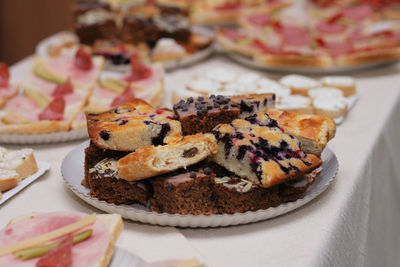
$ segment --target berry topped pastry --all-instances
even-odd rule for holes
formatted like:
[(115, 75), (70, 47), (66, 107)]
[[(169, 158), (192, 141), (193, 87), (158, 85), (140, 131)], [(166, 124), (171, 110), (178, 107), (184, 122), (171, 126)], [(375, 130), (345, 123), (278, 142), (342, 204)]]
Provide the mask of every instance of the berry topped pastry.
[(102, 113), (96, 114), (91, 113), (87, 114), (87, 124), (89, 136), (94, 144), (99, 147), (105, 149), (125, 151), (133, 151), (141, 147), (164, 145), (170, 141), (180, 137), (181, 133), (181, 124), (176, 118), (173, 112), (165, 109), (155, 109), (143, 100), (138, 99), (134, 99), (123, 104), (118, 107)]
[(243, 120), (239, 119), (235, 120), (228, 124), (219, 124), (213, 131), (219, 145), (219, 149), (215, 157), (216, 162), (237, 175), (265, 188), (282, 183), (283, 181), (301, 176), (320, 166), (323, 162), (317, 157), (310, 154), (306, 154), (300, 150), (300, 142), (292, 136), (284, 133), (275, 120), (269, 118), (269, 116), (263, 112), (259, 113), (248, 117)]

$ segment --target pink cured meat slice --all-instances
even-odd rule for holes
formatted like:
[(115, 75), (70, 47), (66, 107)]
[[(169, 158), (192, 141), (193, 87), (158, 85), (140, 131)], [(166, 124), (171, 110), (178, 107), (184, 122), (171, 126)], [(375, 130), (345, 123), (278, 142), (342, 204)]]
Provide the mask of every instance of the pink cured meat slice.
[[(152, 71), (152, 74), (149, 78), (137, 81), (132, 83), (133, 84), (144, 87), (148, 87), (153, 85), (162, 79), (163, 79), (164, 75), (164, 70), (162, 66), (160, 65), (151, 65), (153, 66), (148, 66), (150, 67)], [(126, 76), (124, 77), (123, 78), (124, 81)]]
[[(75, 212), (61, 213), (63, 212), (50, 213), (42, 214), (24, 219), (16, 222), (8, 226), (0, 232), (0, 247), (4, 246), (46, 233), (64, 226), (68, 225), (86, 217), (86, 214)], [(91, 266), (104, 255), (109, 241), (109, 237), (108, 230), (105, 224), (98, 220), (97, 220), (93, 225), (77, 230), (80, 232), (89, 229), (93, 229), (93, 232), (90, 238), (80, 243), (73, 246), (72, 251), (72, 267)], [(15, 259), (13, 255), (7, 255), (0, 258), (0, 266), (26, 267), (34, 266), (39, 259), (37, 258), (25, 261)]]
[(308, 32), (304, 29), (299, 27), (293, 26), (282, 26), (280, 32), (282, 36), (284, 44), (289, 45), (293, 45), (302, 46), (306, 45), (310, 43), (310, 37)]
[(316, 26), (316, 30), (321, 33), (328, 34), (336, 34), (344, 32), (346, 30), (346, 26), (342, 24), (336, 23), (331, 23), (323, 21), (321, 22), (319, 22)]
[(219, 30), (219, 31), (224, 37), (229, 39), (233, 41), (236, 41), (240, 39), (246, 38), (247, 36), (246, 34), (236, 29), (226, 28), (222, 29)]
[(11, 101), (8, 101), (4, 109), (10, 109), (14, 111), (18, 111), (18, 113), (22, 115), (25, 118), (31, 121), (38, 121), (38, 115), (41, 111), (41, 109), (29, 98), (22, 95), (18, 95), (10, 100)]
[(42, 93), (48, 96), (50, 96), (54, 90), (56, 86), (56, 84), (45, 80), (38, 77), (33, 73), (31, 73), (28, 78), (24, 83), (24, 86), (28, 88), (39, 90)]
[(92, 69), (87, 71), (79, 69), (74, 65), (74, 57), (59, 57), (49, 60), (49, 64), (56, 72), (65, 77), (70, 77), (71, 80), (84, 86), (87, 86), (93, 83), (96, 79), (100, 70), (94, 65)]
[(261, 14), (259, 15), (254, 15), (249, 17), (248, 20), (250, 22), (254, 25), (263, 27), (271, 23), (271, 19), (270, 19), (269, 15)]
[(0, 87), (0, 97), (8, 97), (14, 94), (16, 89), (16, 87), (10, 84), (6, 87)]
[(365, 19), (370, 15), (374, 12), (373, 11), (372, 9), (369, 5), (365, 4), (362, 4), (364, 5), (359, 5), (343, 9), (341, 12), (343, 18), (352, 19), (350, 20), (359, 21)]

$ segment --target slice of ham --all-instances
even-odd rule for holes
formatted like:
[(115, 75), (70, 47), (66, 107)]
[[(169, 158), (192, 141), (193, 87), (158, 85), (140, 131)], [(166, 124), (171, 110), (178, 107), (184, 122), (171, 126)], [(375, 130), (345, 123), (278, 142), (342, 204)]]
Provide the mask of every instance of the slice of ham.
[(123, 93), (119, 95), (115, 98), (111, 104), (110, 108), (112, 108), (120, 105), (127, 101), (134, 99), (135, 97), (133, 90), (131, 88), (131, 84), (127, 85)]
[(94, 65), (94, 67), (89, 70), (83, 70), (75, 67), (74, 58), (66, 56), (62, 57), (53, 58), (48, 61), (48, 65), (56, 72), (60, 75), (70, 78), (72, 82), (77, 83), (83, 86), (88, 86), (94, 83), (98, 76), (100, 69), (98, 66)]
[(353, 49), (353, 46), (351, 42), (328, 42), (322, 39), (318, 38), (317, 41), (318, 44), (326, 50), (326, 52), (333, 56), (338, 56), (350, 53)]
[(9, 70), (7, 65), (1, 62), (0, 63), (0, 89), (3, 88), (8, 87), (10, 76)]
[(48, 105), (39, 115), (39, 120), (55, 120), (59, 121), (64, 119), (64, 117), (65, 101), (63, 97), (55, 97)]
[(309, 44), (310, 42), (310, 36), (307, 30), (303, 28), (295, 26), (289, 25), (281, 25), (280, 29), (279, 30), (282, 36), (283, 43), (287, 45), (305, 46)]
[[(4, 229), (0, 231), (0, 247), (22, 241), (26, 239), (40, 235), (73, 223), (74, 223), (88, 216), (85, 214), (74, 212), (56, 212), (52, 213), (40, 214), (26, 218), (9, 225)], [(103, 257), (108, 245), (109, 239), (108, 227), (101, 220), (96, 220), (94, 224), (78, 230), (77, 232), (81, 232), (88, 229), (92, 229), (93, 231), (92, 235), (86, 240), (73, 246), (72, 249), (72, 267), (93, 266), (93, 264)], [(17, 259), (12, 255), (7, 255), (0, 258), (0, 266), (27, 267), (35, 266), (40, 258), (36, 258), (24, 261)]]
[(5, 110), (11, 110), (20, 114), (25, 118), (29, 120), (30, 121), (38, 121), (38, 115), (41, 111), (41, 110), (34, 101), (33, 101), (29, 98), (23, 95), (18, 95), (14, 97), (9, 101), (8, 101), (4, 109)]
[(137, 54), (133, 54), (131, 58), (131, 73), (127, 76), (125, 78), (126, 81), (131, 82), (135, 82), (149, 78), (152, 74), (152, 69), (147, 66), (140, 61)]
[(219, 32), (225, 37), (233, 41), (235, 41), (246, 38), (247, 37), (246, 34), (237, 29), (229, 28), (224, 28), (219, 30)]
[(64, 96), (70, 94), (71, 94), (74, 92), (74, 88), (69, 78), (68, 78), (66, 82), (64, 84), (58, 85), (55, 88), (52, 94), (51, 95), (55, 97), (60, 96)]
[[(139, 86), (146, 87), (152, 86), (153, 84), (158, 82), (163, 79), (164, 75), (164, 70), (161, 64), (154, 64), (148, 67), (151, 69), (151, 75), (148, 77), (144, 79), (139, 80), (132, 83)], [(127, 79), (126, 76), (121, 79), (125, 80)]]
[(255, 48), (260, 52), (266, 54), (279, 54), (283, 51), (278, 47), (274, 46), (270, 46), (266, 44), (260, 40), (259, 39), (255, 39), (252, 44), (251, 46), (254, 48)]
[(73, 241), (73, 237), (70, 233), (61, 243), (61, 244), (54, 248), (50, 251), (41, 257), (37, 263), (36, 262), (36, 267), (70, 267), (72, 264), (72, 253)]
[(254, 25), (263, 27), (269, 25), (271, 22), (270, 16), (265, 14), (260, 14), (256, 15), (250, 16), (248, 18), (248, 21)]
[(352, 6), (352, 7), (345, 8), (340, 12), (342, 15), (342, 17), (348, 19), (353, 20), (358, 22), (367, 18), (373, 13), (373, 11), (370, 5), (365, 4), (361, 4), (361, 5)]
[(241, 6), (240, 2), (236, 2), (232, 3), (231, 2), (227, 2), (221, 5), (216, 6), (215, 9), (219, 11), (227, 11), (239, 9)]
[(345, 31), (347, 27), (345, 25), (337, 23), (333, 23), (325, 21), (321, 21), (316, 25), (316, 29), (319, 33), (326, 34), (337, 34), (341, 33)]
[(79, 47), (79, 48), (76, 53), (74, 59), (74, 66), (79, 69), (82, 70), (87, 71), (92, 69), (93, 68), (93, 64), (92, 57), (83, 47)]
[(9, 97), (15, 94), (16, 90), (16, 86), (14, 86), (10, 84), (6, 85), (8, 86), (2, 87), (0, 85), (0, 97)]

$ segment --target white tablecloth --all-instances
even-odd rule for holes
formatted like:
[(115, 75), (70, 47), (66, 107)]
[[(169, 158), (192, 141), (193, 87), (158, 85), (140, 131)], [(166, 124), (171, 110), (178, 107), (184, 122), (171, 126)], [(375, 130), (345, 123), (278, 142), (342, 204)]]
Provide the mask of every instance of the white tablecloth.
[[(171, 227), (160, 227), (125, 221), (125, 228), (117, 244), (148, 261), (171, 258), (186, 258), (197, 257), (204, 261), (207, 266), (397, 266), (400, 262), (400, 236), (397, 229), (400, 224), (400, 121), (400, 65), (393, 65), (353, 74), (358, 80), (358, 90), (359, 100), (342, 125), (338, 126), (336, 138), (328, 145), (339, 158), (339, 171), (336, 181), (319, 197), (307, 205), (289, 214), (267, 221), (240, 226), (208, 229), (178, 229)], [(74, 210), (89, 213), (94, 211), (100, 212), (81, 201), (63, 184), (60, 172), (60, 167), (63, 157), (80, 142), (33, 146), (37, 158), (50, 162), (52, 170), (0, 207), (0, 227), (4, 226), (10, 219), (18, 215), (34, 211)], [(198, 65), (169, 73), (166, 79), (167, 92), (163, 104), (169, 104), (170, 91), (183, 85), (192, 76), (214, 66), (222, 66), (234, 70), (246, 69), (222, 57), (217, 56)], [(13, 80), (21, 80), (30, 67), (31, 57), (12, 68)], [(269, 77), (278, 78), (279, 74), (268, 74)], [(21, 146), (6, 146), (12, 149)]]

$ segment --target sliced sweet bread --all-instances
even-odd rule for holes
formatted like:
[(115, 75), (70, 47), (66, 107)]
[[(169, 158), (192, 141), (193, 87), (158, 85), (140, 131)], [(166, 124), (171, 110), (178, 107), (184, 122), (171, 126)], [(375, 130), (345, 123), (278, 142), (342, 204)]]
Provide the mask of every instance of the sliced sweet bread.
[(209, 133), (186, 136), (181, 140), (172, 142), (164, 146), (157, 146), (143, 147), (129, 154), (118, 161), (117, 167), (119, 176), (124, 179), (130, 181), (135, 181), (170, 172), (195, 164), (216, 153), (218, 148), (217, 146), (215, 137)]
[(95, 145), (103, 149), (126, 151), (133, 151), (141, 147), (163, 145), (174, 139), (180, 138), (181, 132), (181, 126), (180, 122), (176, 120), (173, 112), (165, 109), (156, 109), (141, 99), (133, 99), (115, 108), (102, 113), (97, 114), (91, 113), (87, 114), (87, 124), (89, 136)]
[(302, 114), (274, 109), (267, 109), (266, 112), (271, 118), (277, 121), (279, 126), (284, 130), (284, 132), (294, 136), (299, 140), (301, 149), (305, 152), (319, 156), (329, 141), (335, 136), (336, 130), (336, 125), (334, 120), (328, 117), (316, 115)]
[(300, 148), (300, 142), (294, 137), (285, 133), (278, 127), (278, 123), (263, 112), (248, 117), (243, 120), (238, 119), (229, 124), (221, 124), (216, 127), (213, 132), (216, 137), (219, 148), (217, 153), (214, 158), (217, 163), (239, 176), (263, 187), (267, 188), (301, 176), (313, 170), (322, 164), (321, 160), (317, 157), (311, 154), (304, 153)]
[(6, 191), (13, 188), (17, 186), (19, 181), (19, 176), (17, 172), (13, 170), (0, 169), (0, 192)]
[(34, 156), (33, 150), (29, 148), (25, 148), (17, 151), (8, 152), (0, 162), (0, 169), (13, 170), (17, 172), (20, 180), (24, 179), (29, 176), (36, 172), (37, 172), (38, 168), (36, 160)]

